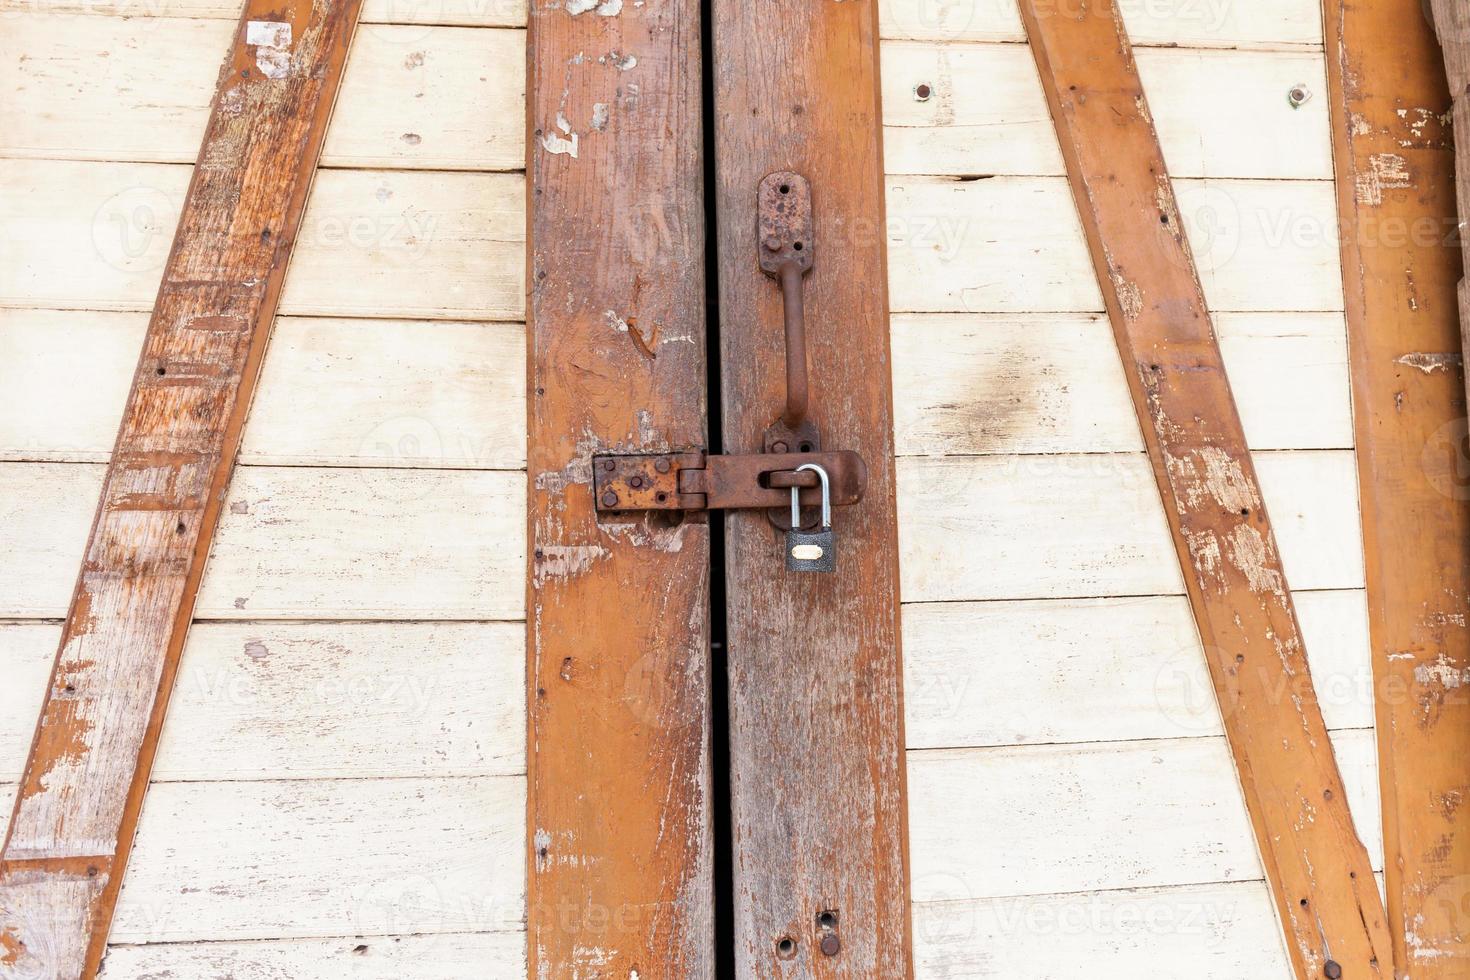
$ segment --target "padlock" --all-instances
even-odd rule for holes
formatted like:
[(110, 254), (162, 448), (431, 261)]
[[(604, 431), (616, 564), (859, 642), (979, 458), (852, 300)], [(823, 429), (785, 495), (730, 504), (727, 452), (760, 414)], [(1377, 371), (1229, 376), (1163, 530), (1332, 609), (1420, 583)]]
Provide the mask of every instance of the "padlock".
[(786, 532), (786, 567), (789, 572), (823, 572), (830, 573), (835, 571), (835, 538), (831, 521), (831, 500), (828, 474), (820, 465), (808, 463), (797, 468), (797, 472), (809, 470), (817, 472), (820, 482), (822, 499), (820, 528), (813, 532), (801, 531), (799, 488), (793, 487), (791, 491), (791, 530)]

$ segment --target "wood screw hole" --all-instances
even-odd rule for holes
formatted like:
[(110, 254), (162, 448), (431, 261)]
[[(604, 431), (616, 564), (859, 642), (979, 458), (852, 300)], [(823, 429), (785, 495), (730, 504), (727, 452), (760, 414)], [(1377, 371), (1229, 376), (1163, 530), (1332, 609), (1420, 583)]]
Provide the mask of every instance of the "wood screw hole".
[(797, 945), (796, 940), (788, 936), (783, 936), (776, 942), (776, 950), (778, 957), (784, 960), (789, 960), (795, 957), (797, 949)]

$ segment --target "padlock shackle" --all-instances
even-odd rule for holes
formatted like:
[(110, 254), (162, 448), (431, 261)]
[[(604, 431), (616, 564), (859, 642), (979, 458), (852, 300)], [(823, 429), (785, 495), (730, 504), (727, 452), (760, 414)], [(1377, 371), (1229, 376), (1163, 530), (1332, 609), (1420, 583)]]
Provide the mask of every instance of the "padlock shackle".
[[(795, 472), (808, 471), (815, 471), (818, 475), (821, 487), (821, 527), (825, 529), (831, 527), (831, 499), (829, 477), (827, 471), (820, 465), (813, 463), (809, 463), (797, 467)], [(800, 528), (801, 524), (800, 512), (799, 487), (791, 487), (791, 524), (793, 529)]]

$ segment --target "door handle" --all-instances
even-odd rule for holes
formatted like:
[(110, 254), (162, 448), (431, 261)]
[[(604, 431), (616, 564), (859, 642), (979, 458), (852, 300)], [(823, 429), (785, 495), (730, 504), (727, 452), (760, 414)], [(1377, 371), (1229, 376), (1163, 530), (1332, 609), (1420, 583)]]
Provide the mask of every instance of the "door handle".
[(804, 318), (803, 279), (813, 266), (815, 248), (813, 211), (809, 184), (802, 175), (788, 171), (771, 172), (760, 183), (757, 194), (757, 227), (760, 270), (779, 283), (783, 297), (786, 392), (785, 406), (778, 422), (766, 433), (767, 452), (810, 452), (819, 448), (815, 426), (808, 421), (809, 383)]

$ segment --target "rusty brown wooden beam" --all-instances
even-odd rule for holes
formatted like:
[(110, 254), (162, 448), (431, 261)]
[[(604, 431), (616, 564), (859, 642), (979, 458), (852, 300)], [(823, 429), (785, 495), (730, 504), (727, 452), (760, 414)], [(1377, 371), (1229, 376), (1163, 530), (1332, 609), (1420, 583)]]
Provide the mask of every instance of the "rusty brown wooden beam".
[(1061, 9), (1040, 0), (1021, 0), (1020, 7), (1054, 120), (1080, 216), (1166, 511), (1265, 871), (1286, 933), (1289, 957), (1297, 977), (1389, 977), (1389, 935), (1367, 852), (1355, 832), (1339, 772), (1310, 678), (1299, 626), (1238, 414), (1124, 26), (1112, 0), (1095, 0)]
[(837, 572), (830, 575), (786, 572), (783, 537), (762, 512), (731, 512), (726, 519), (736, 964), (740, 977), (903, 978), (911, 975), (896, 516), (876, 3), (824, 3), (778, 8), (728, 0), (715, 0), (713, 11), (720, 295), (725, 452), (760, 452), (787, 403), (781, 286), (761, 272), (756, 190), (766, 175), (791, 170), (809, 181), (815, 214), (814, 264), (803, 280), (810, 407), (824, 450), (858, 450), (868, 465), (868, 488), (862, 503), (836, 511)]
[(592, 454), (702, 449), (705, 445), (705, 317), (699, 4), (694, 0), (642, 3), (533, 4), (528, 44), (529, 400), (528, 769), (528, 975), (555, 980), (597, 976), (700, 979), (714, 976), (714, 942), (709, 783), (709, 526), (703, 514), (680, 520), (664, 513), (597, 516), (593, 503)]
[(281, 289), (358, 15), (359, 0), (249, 0), (222, 68), (209, 121), (121, 423), (0, 862), (0, 966), (21, 976), (94, 977), (100, 966), (186, 634)]
[[(1446, 980), (1470, 976), (1470, 831), (1461, 828), (1462, 803), (1470, 787), (1470, 698), (1470, 631), (1465, 628), (1470, 579), (1470, 474), (1466, 457), (1465, 396), (1457, 283), (1462, 273), (1456, 226), (1455, 161), (1448, 118), (1451, 102), (1433, 28), (1419, 0), (1380, 0), (1371, 4), (1326, 0), (1326, 42), (1364, 541), (1376, 705), (1388, 913), (1397, 973), (1419, 980)], [(1443, 35), (1449, 55), (1467, 36), (1446, 18)], [(1465, 90), (1462, 47), (1455, 91)], [(1456, 127), (1462, 147), (1470, 147), (1470, 134)]]

